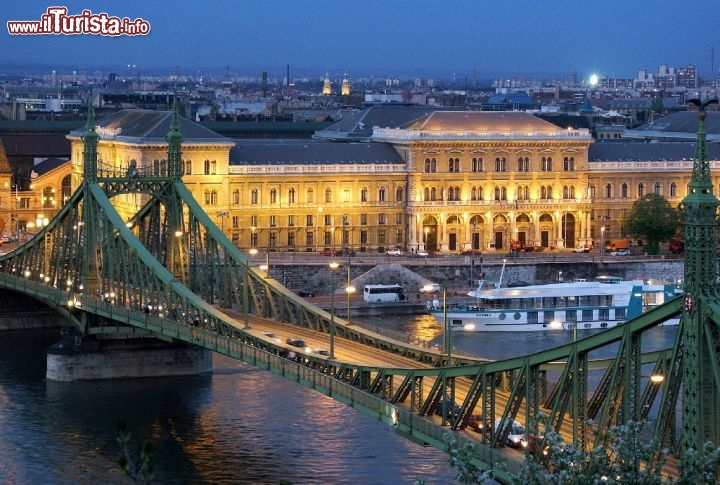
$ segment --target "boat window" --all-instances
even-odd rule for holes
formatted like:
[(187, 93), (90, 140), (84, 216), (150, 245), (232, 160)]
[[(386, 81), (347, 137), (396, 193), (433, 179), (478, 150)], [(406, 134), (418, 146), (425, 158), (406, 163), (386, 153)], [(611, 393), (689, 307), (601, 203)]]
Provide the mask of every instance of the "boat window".
[(598, 318), (601, 320), (606, 320), (610, 318), (610, 313), (609, 309), (605, 308), (601, 308), (603, 309), (599, 309), (598, 314)]
[(582, 310), (582, 320), (585, 321), (589, 321), (593, 320), (593, 310), (589, 309), (586, 309)]
[(515, 312), (513, 317), (515, 321), (516, 320), (519, 320), (521, 317), (521, 313), (517, 312)]
[(626, 318), (626, 309), (624, 308), (617, 308), (615, 311), (615, 319), (618, 320), (625, 320)]
[(542, 306), (545, 308), (554, 308), (555, 306), (555, 298), (553, 297), (543, 297), (542, 300)]
[(533, 307), (536, 308), (542, 308), (542, 298), (533, 298)]
[(532, 312), (527, 312), (527, 322), (530, 323), (538, 323), (538, 312), (534, 312), (530, 311)]
[(571, 307), (577, 307), (578, 305), (578, 298), (574, 296), (570, 296), (565, 298), (566, 302), (566, 306)]
[(543, 314), (543, 322), (548, 324), (555, 320), (555, 312), (553, 311), (544, 311)]
[(500, 313), (499, 317), (497, 318), (502, 321), (506, 319), (507, 315), (504, 313)]
[(612, 304), (612, 295), (601, 295), (600, 298), (600, 305), (603, 306), (611, 306)]
[(567, 310), (566, 313), (566, 321), (569, 322), (576, 322), (577, 320), (577, 310)]

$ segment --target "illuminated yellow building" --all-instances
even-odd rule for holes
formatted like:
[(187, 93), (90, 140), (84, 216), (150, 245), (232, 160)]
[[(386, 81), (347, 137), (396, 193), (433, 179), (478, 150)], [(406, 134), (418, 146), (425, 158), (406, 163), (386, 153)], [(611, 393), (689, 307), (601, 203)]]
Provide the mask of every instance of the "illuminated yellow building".
[[(560, 128), (528, 113), (514, 112), (443, 111), (417, 107), (403, 109), (375, 107), (351, 116), (309, 140), (255, 139), (231, 140), (187, 119), (182, 119), (184, 181), (201, 205), (238, 247), (285, 251), (312, 252), (347, 248), (360, 252), (381, 252), (395, 246), (409, 252), (424, 250), (453, 254), (470, 250), (509, 251), (513, 242), (560, 249), (624, 237), (623, 216), (637, 198), (652, 191), (666, 197), (674, 207), (685, 197), (695, 148), (692, 142), (629, 143), (595, 142), (587, 130)], [(98, 170), (128, 175), (133, 168), (145, 175), (165, 173), (170, 112), (126, 110), (98, 120)], [(21, 226), (30, 228), (39, 215), (51, 216), (67, 197), (78, 184), (82, 160), (82, 129), (69, 134), (72, 161), (36, 174), (32, 187), (18, 194)], [(3, 232), (11, 234), (16, 210), (10, 170), (0, 171), (0, 221), (4, 222)], [(121, 213), (130, 215), (145, 202), (140, 195), (114, 199)], [(716, 143), (708, 147), (713, 174), (720, 170)]]
[(326, 74), (323, 85), (322, 92), (323, 95), (331, 95), (332, 93), (331, 80), (330, 82), (329, 76), (330, 75)]
[(342, 81), (341, 90), (341, 95), (344, 96), (350, 95), (351, 91), (351, 89), (349, 81), (347, 77), (347, 75), (345, 75)]

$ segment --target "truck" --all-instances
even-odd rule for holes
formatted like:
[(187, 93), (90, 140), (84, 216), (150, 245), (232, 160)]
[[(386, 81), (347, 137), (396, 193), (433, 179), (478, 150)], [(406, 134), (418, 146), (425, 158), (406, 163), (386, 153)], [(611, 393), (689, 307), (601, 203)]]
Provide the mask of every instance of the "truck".
[(629, 243), (628, 239), (614, 239), (610, 243), (606, 245), (606, 250), (610, 252), (615, 251), (622, 249), (629, 249)]

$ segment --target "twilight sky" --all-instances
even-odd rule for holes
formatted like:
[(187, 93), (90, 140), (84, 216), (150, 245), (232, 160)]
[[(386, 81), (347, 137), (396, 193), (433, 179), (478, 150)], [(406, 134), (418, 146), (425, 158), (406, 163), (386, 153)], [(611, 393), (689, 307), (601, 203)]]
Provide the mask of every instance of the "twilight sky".
[(702, 77), (720, 66), (720, 48), (712, 64), (712, 50), (718, 39), (719, 1), (680, 2), (673, 0), (606, 0), (598, 3), (573, 0), (198, 0), (67, 0), (63, 2), (29, 0), (3, 2), (3, 22), (21, 20), (39, 21), (50, 6), (66, 6), (70, 15), (80, 15), (85, 8), (96, 14), (146, 20), (152, 27), (148, 36), (105, 37), (97, 35), (10, 35), (3, 25), (0, 41), (0, 70), (4, 64), (78, 68), (107, 67), (122, 72), (121, 67), (136, 64), (138, 71), (177, 67), (188, 73), (211, 69), (258, 74), (263, 70), (282, 75), (289, 63), (293, 74), (314, 76), (347, 72), (351, 77), (370, 72), (383, 76), (440, 71), (463, 78), (476, 71), (478, 78), (512, 77), (516, 75), (565, 77), (573, 71), (583, 80), (595, 71), (602, 76), (633, 77), (639, 68), (655, 73), (660, 63), (676, 67), (696, 64)]

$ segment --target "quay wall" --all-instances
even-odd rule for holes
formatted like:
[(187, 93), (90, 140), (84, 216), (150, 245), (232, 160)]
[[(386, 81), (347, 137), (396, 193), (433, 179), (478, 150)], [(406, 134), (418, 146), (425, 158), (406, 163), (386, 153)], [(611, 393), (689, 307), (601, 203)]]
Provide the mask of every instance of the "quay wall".
[[(653, 279), (675, 283), (682, 280), (684, 273), (684, 261), (680, 259), (621, 258), (616, 256), (609, 261), (600, 261), (597, 256), (593, 260), (575, 261), (574, 258), (539, 261), (535, 258), (506, 258), (504, 272), (502, 258), (494, 259), (483, 264), (468, 264), (466, 258), (430, 258), (426, 260), (418, 258), (387, 258), (380, 262), (350, 258), (350, 279), (359, 297), (364, 284), (381, 284), (400, 283), (411, 294), (430, 282), (444, 285), (451, 291), (463, 291), (469, 289), (471, 280), (485, 279), (489, 285), (502, 280), (503, 287), (513, 283), (541, 284), (561, 281), (570, 281), (581, 278), (591, 280), (603, 275), (619, 277), (625, 279)], [(347, 283), (347, 260), (337, 260), (342, 266), (333, 273), (326, 263), (306, 263), (277, 261), (271, 266), (270, 275), (289, 288), (298, 292), (311, 292), (317, 295), (329, 295), (333, 288), (336, 295), (344, 295), (344, 289)]]

